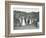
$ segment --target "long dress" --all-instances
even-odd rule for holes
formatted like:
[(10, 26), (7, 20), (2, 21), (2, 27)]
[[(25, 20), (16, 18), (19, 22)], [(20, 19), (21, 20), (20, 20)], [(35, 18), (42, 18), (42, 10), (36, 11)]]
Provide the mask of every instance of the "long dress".
[(31, 22), (31, 18), (28, 20), (30, 20), (29, 24), (33, 23)]
[(27, 25), (25, 23), (24, 17), (22, 17), (22, 26), (23, 26)]

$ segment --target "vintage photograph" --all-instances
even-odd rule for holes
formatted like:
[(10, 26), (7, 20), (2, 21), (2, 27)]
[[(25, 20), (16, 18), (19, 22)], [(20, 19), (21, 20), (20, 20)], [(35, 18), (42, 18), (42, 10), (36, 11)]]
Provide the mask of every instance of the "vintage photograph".
[(45, 33), (45, 3), (41, 3), (27, 2), (21, 2), (17, 1), (19, 2), (15, 1), (6, 1), (5, 4), (5, 36), (8, 37), (12, 37), (25, 36), (31, 36), (40, 35), (44, 35)]
[[(39, 29), (39, 9), (37, 8), (15, 8), (17, 9), (13, 11), (14, 17), (13, 15), (14, 19), (14, 24), (13, 22), (14, 26), (14, 30), (19, 30), (32, 29)], [(30, 11), (28, 11), (29, 9)], [(36, 11), (36, 9), (37, 9), (37, 10)], [(31, 10), (32, 10), (33, 11), (31, 11)]]

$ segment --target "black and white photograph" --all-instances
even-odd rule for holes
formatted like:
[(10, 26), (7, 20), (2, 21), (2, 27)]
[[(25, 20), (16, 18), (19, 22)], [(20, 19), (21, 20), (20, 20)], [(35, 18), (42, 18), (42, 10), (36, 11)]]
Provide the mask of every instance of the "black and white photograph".
[(11, 5), (11, 30), (14, 30), (14, 32), (18, 32), (16, 31), (22, 32), (20, 31), (25, 32), (29, 32), (27, 31), (32, 32), (36, 32), (40, 31), (38, 32), (42, 31), (41, 27), (42, 29), (42, 6), (33, 6), (21, 5)]
[(33, 6), (21, 5), (11, 5), (11, 30), (14, 30), (14, 32), (18, 32), (16, 31), (22, 32), (20, 31), (25, 32), (29, 32), (27, 31), (32, 32), (37, 32), (40, 31), (38, 32), (42, 31), (41, 27), (42, 29), (42, 15), (41, 17), (42, 13), (42, 7), (40, 6)]
[[(14, 23), (13, 21), (14, 30), (18, 30), (31, 29), (39, 29), (39, 9), (37, 8), (17, 8), (17, 9), (13, 11), (13, 15)], [(28, 11), (29, 9), (30, 11)], [(37, 11), (35, 11), (35, 10), (36, 10)], [(31, 11), (31, 10), (32, 10), (32, 11)], [(34, 11), (33, 11), (33, 10), (34, 10)]]

